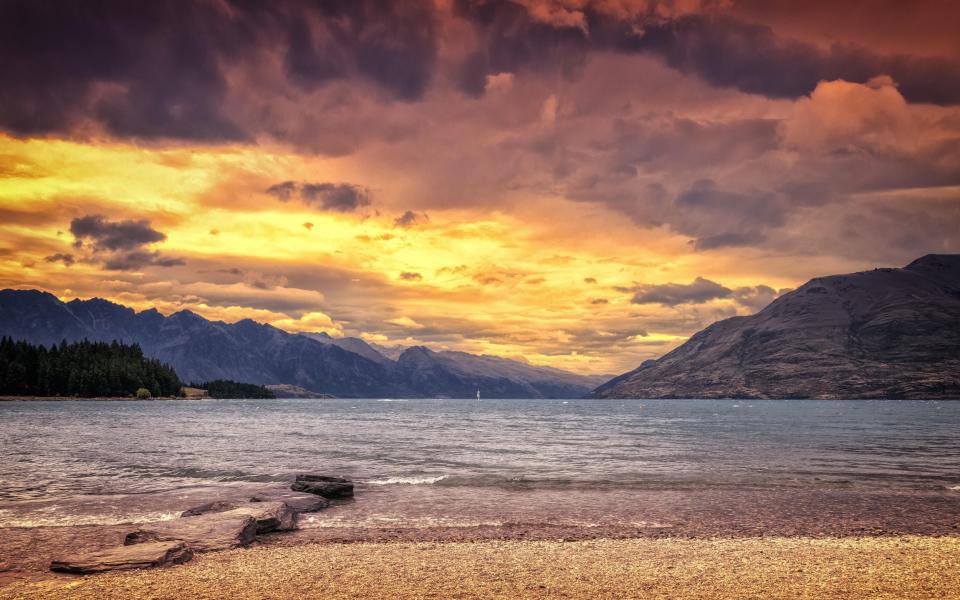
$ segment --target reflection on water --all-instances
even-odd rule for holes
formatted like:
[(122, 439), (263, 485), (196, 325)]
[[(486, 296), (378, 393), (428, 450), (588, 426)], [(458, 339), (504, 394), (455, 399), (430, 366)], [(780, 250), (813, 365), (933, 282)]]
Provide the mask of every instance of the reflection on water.
[(670, 528), (672, 514), (692, 498), (731, 498), (751, 494), (760, 499), (846, 492), (957, 496), (960, 483), (960, 403), (904, 401), (753, 401), (493, 400), (480, 402), (456, 400), (289, 400), (260, 401), (90, 402), (0, 402), (0, 526), (110, 522), (165, 518), (191, 505), (213, 497), (245, 497), (259, 488), (284, 485), (298, 471), (320, 472), (350, 477), (358, 481), (358, 500), (310, 517), (304, 525), (322, 527), (449, 525), (548, 522), (585, 526), (615, 523)]

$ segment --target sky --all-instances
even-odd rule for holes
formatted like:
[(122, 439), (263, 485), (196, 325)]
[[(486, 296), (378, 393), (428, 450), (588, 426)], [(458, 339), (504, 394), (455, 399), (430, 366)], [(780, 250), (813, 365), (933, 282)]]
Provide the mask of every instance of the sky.
[(669, 351), (715, 320), (751, 313), (814, 276), (905, 264), (924, 254), (960, 252), (960, 4), (951, 1), (571, 0), (261, 2), (254, 0), (32, 2), (0, 0), (0, 288), (37, 288), (66, 299), (101, 297), (141, 310), (154, 307), (167, 314), (186, 309), (226, 323), (249, 318), (293, 332), (321, 331), (387, 345), (415, 345), (495, 355), (586, 373), (620, 373)]

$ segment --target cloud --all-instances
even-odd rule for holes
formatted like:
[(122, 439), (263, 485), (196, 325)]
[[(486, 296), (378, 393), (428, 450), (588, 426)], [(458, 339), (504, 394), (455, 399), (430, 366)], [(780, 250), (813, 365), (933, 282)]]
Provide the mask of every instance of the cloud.
[(359, 208), (370, 204), (370, 193), (367, 188), (350, 183), (308, 182), (299, 183), (291, 181), (286, 181), (266, 188), (265, 193), (285, 202), (297, 197), (304, 203), (330, 211), (347, 213), (355, 211)]
[(768, 286), (762, 284), (751, 287), (740, 287), (735, 289), (733, 295), (734, 300), (739, 304), (754, 311), (758, 311), (762, 309), (784, 292), (775, 290)]
[(404, 281), (419, 281), (423, 279), (422, 274), (415, 272), (400, 272), (399, 278)]
[(733, 294), (732, 290), (720, 284), (698, 276), (692, 283), (688, 284), (669, 283), (665, 284), (645, 284), (631, 288), (634, 294), (630, 302), (636, 304), (661, 304), (667, 306), (676, 306), (684, 304), (698, 304), (721, 298), (728, 298)]
[(243, 279), (244, 283), (254, 288), (262, 290), (271, 290), (280, 287), (285, 287), (288, 283), (288, 278), (280, 274), (274, 274), (262, 273), (254, 271), (248, 271), (243, 274)]
[(272, 185), (265, 190), (265, 193), (269, 194), (282, 201), (288, 201), (294, 198), (298, 190), (298, 183), (291, 181), (286, 181), (284, 182)]
[(369, 192), (366, 188), (352, 184), (338, 183), (304, 183), (301, 187), (301, 196), (304, 201), (310, 204), (319, 204), (323, 209), (339, 212), (351, 212), (360, 207), (370, 205)]
[(737, 192), (722, 190), (712, 179), (703, 179), (696, 182), (688, 189), (680, 193), (673, 202), (673, 212), (668, 218), (672, 227), (680, 233), (695, 236), (694, 247), (698, 250), (708, 250), (733, 246), (757, 245), (766, 240), (766, 231), (782, 226), (787, 220), (787, 205), (781, 196), (772, 192), (756, 190)]
[(153, 251), (139, 251), (121, 252), (103, 257), (103, 265), (106, 269), (123, 271), (132, 270), (137, 270), (149, 266), (167, 267), (182, 266), (186, 264), (183, 259), (162, 256), (159, 252)]
[(78, 249), (88, 249), (93, 261), (102, 263), (104, 267), (110, 270), (134, 270), (147, 266), (171, 267), (186, 264), (182, 259), (161, 256), (159, 252), (146, 249), (149, 245), (166, 240), (165, 234), (153, 228), (148, 220), (137, 220), (109, 221), (101, 215), (89, 215), (72, 219), (69, 230), (74, 238), (74, 247)]
[[(404, 105), (420, 111), (433, 94), (454, 88), (474, 99), (487, 94), (505, 96), (526, 78), (580, 78), (591, 61), (602, 55), (648, 56), (713, 85), (776, 98), (796, 98), (810, 93), (822, 79), (864, 82), (882, 74), (894, 78), (907, 102), (960, 103), (960, 70), (955, 57), (884, 52), (847, 42), (825, 46), (787, 36), (765, 24), (736, 17), (725, 2), (675, 2), (456, 0), (452, 2), (363, 0), (310, 3), (295, 1), (152, 2), (145, 8), (120, 0), (91, 0), (68, 10), (42, 2), (0, 2), (0, 128), (17, 136), (64, 135), (90, 139), (103, 134), (112, 138), (255, 144), (262, 139), (276, 139), (332, 154), (350, 153), (372, 136), (388, 140), (414, 133), (418, 125), (404, 116)], [(622, 78), (636, 77), (635, 69), (622, 73)], [(545, 110), (546, 122), (556, 112)]]
[(276, 69), (275, 56), (281, 56), (289, 84), (280, 89), (259, 89), (260, 93), (286, 95), (291, 87), (308, 90), (337, 81), (367, 81), (399, 101), (415, 101), (423, 95), (433, 73), (437, 47), (436, 11), (429, 1), (382, 2), (378, 0), (312, 3), (290, 2), (263, 3), (228, 0), (221, 2), (152, 2), (140, 7), (121, 0), (93, 0), (68, 9), (44, 3), (8, 2), (0, 4), (0, 79), (0, 126), (20, 136), (70, 132), (94, 125), (117, 137), (158, 138), (219, 142), (252, 140), (262, 125), (238, 119), (234, 85), (255, 82), (261, 69)]
[(811, 43), (780, 37), (770, 27), (722, 16), (685, 15), (662, 23), (648, 23), (641, 32), (628, 31), (625, 23), (616, 23), (615, 44), (622, 49), (643, 52), (652, 52), (662, 57), (668, 65), (684, 72), (697, 74), (713, 85), (738, 88), (743, 91), (778, 98), (796, 98), (808, 93), (822, 80), (841, 79), (864, 82), (878, 75), (886, 74), (901, 82), (904, 95), (913, 102), (928, 102), (946, 105), (960, 103), (960, 73), (957, 62), (942, 58), (902, 55), (884, 56), (855, 45), (835, 44), (824, 50)]
[(798, 100), (785, 128), (785, 143), (790, 147), (820, 152), (859, 151), (888, 153), (895, 152), (908, 152), (916, 149), (924, 124), (912, 114), (906, 101), (890, 76), (874, 77), (864, 85), (845, 81), (821, 81), (809, 96)]
[(166, 240), (166, 235), (152, 228), (147, 220), (135, 221), (131, 220), (111, 222), (100, 215), (89, 215), (84, 217), (75, 218), (71, 221), (70, 230), (76, 241), (78, 247), (83, 245), (84, 240), (88, 240), (96, 250), (105, 250), (110, 251), (134, 249), (149, 244)]
[(394, 226), (401, 228), (409, 228), (422, 223), (429, 221), (429, 219), (426, 213), (418, 213), (408, 210), (394, 220)]
[(49, 263), (62, 262), (66, 266), (72, 266), (76, 262), (73, 254), (57, 253), (52, 255), (46, 256), (44, 260)]
[(714, 86), (729, 87), (774, 98), (797, 98), (812, 91), (820, 80), (839, 79), (864, 82), (884, 73), (901, 82), (904, 95), (912, 102), (928, 102), (946, 105), (960, 103), (960, 65), (953, 59), (902, 54), (886, 55), (849, 43), (822, 48), (812, 43), (781, 36), (765, 24), (744, 21), (715, 10), (662, 11), (668, 4), (640, 2), (631, 7), (622, 2), (619, 11), (611, 7), (619, 3), (585, 1), (566, 5), (554, 2), (525, 2), (526, 7), (511, 0), (456, 3), (457, 14), (471, 22), (479, 33), (480, 46), (462, 66), (461, 85), (465, 92), (478, 97), (484, 93), (486, 77), (502, 72), (553, 68), (575, 77), (589, 53), (603, 51), (652, 54), (674, 69), (699, 76)]
[(659, 284), (645, 284), (628, 287), (618, 287), (617, 291), (632, 293), (631, 304), (658, 304), (670, 307), (686, 305), (704, 304), (713, 300), (729, 299), (752, 312), (762, 309), (782, 293), (766, 285), (744, 286), (732, 289), (702, 277), (696, 277), (693, 282), (686, 284), (675, 283)]

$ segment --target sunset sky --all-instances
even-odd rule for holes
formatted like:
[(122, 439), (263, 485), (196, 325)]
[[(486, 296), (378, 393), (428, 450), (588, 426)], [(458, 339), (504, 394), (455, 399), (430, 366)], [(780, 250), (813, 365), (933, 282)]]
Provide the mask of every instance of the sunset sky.
[(919, 255), (960, 250), (960, 2), (901, 1), (601, 0), (259, 2), (252, 0), (173, 2), (0, 0), (0, 287), (45, 289), (64, 299), (100, 296), (141, 310), (155, 306), (166, 314), (184, 309), (229, 322), (249, 317), (291, 331), (321, 331), (386, 344), (418, 344), (515, 358), (587, 373), (619, 373), (666, 352), (717, 318), (754, 313), (781, 293), (819, 275), (906, 264)]

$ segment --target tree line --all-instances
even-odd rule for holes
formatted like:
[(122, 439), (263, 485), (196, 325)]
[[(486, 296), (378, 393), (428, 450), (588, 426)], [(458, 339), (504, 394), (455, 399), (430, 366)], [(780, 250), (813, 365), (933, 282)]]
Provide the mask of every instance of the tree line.
[(153, 397), (181, 395), (182, 383), (173, 368), (155, 359), (146, 358), (138, 344), (129, 345), (118, 342), (91, 342), (86, 340), (70, 343), (64, 341), (49, 348), (3, 337), (0, 341), (0, 395), (22, 396), (133, 397), (141, 388), (149, 391)]
[(191, 387), (205, 389), (210, 397), (214, 398), (233, 399), (273, 399), (275, 396), (272, 391), (265, 387), (260, 385), (245, 383), (240, 383), (230, 380), (224, 380), (220, 379), (212, 381), (196, 384), (191, 384)]

